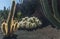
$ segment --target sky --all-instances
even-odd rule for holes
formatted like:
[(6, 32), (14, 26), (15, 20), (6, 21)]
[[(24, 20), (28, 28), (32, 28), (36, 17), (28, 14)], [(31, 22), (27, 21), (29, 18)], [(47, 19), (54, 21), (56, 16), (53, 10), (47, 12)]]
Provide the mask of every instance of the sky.
[[(3, 10), (5, 5), (6, 9), (7, 8), (11, 7), (12, 1), (13, 0), (0, 0), (0, 10)], [(16, 0), (16, 3), (20, 1), (18, 0)]]

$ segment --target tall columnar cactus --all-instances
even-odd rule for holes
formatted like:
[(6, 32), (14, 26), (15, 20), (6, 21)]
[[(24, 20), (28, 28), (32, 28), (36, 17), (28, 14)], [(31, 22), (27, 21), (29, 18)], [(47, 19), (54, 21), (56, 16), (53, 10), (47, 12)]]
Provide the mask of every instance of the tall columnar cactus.
[(2, 28), (3, 33), (5, 33), (5, 35), (9, 35), (13, 34), (13, 28), (15, 25), (13, 18), (14, 20), (15, 9), (16, 7), (15, 0), (13, 0), (11, 10), (9, 13), (8, 17), (6, 21), (2, 23), (1, 30)]
[[(8, 33), (10, 33), (11, 29), (10, 31), (11, 26), (14, 26), (12, 25), (13, 23), (12, 24), (14, 17), (15, 9), (16, 5), (14, 0), (12, 3), (12, 5), (11, 10), (7, 20), (8, 28)], [(9, 18), (9, 16), (10, 16), (10, 17)]]
[(48, 1), (49, 0), (40, 0), (40, 2), (42, 6), (43, 11), (45, 15), (48, 19), (49, 21), (50, 19), (50, 22), (56, 26), (58, 27), (56, 28), (60, 28), (60, 15), (57, 9), (57, 0), (52, 0), (51, 3), (52, 1), (52, 5), (53, 15), (51, 9), (49, 6)]

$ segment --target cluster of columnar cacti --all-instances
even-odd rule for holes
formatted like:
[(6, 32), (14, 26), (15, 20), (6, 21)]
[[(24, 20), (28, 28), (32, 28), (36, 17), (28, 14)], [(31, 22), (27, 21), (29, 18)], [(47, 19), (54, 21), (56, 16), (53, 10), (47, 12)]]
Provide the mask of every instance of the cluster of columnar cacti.
[(15, 28), (16, 22), (14, 24), (14, 16), (16, 7), (15, 0), (12, 1), (12, 6), (7, 19), (6, 22), (3, 22), (1, 28), (4, 34), (10, 36), (8, 35), (14, 34), (12, 33), (16, 30), (12, 28)]
[[(18, 29), (18, 21), (14, 20), (12, 20), (10, 28), (10, 33), (13, 33), (17, 31)], [(7, 21), (4, 21), (1, 26), (1, 29), (4, 35), (8, 35), (8, 23), (5, 22)]]
[[(48, 3), (48, 0), (40, 0), (40, 2), (42, 6), (43, 11), (46, 17), (48, 18), (48, 20), (50, 20), (50, 21), (53, 25), (57, 26), (57, 28), (60, 28), (60, 15), (58, 11), (57, 4), (58, 3), (57, 0), (51, 0), (51, 5), (52, 5), (52, 8), (49, 7), (49, 3)], [(54, 11), (52, 12), (52, 11)], [(53, 14), (52, 14), (53, 13)]]
[(35, 28), (41, 25), (43, 23), (36, 17), (24, 17), (26, 18), (22, 18), (21, 22), (20, 20), (18, 24), (19, 28), (23, 28), (30, 29)]

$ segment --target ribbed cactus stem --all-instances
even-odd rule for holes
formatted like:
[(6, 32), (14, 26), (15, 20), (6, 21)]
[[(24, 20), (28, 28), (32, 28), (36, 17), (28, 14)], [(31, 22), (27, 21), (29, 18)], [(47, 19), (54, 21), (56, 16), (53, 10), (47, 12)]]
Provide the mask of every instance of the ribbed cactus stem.
[(60, 17), (57, 7), (57, 0), (52, 0), (52, 6), (54, 14), (55, 19), (59, 22), (60, 22)]
[(10, 34), (10, 30), (11, 24), (13, 21), (12, 21), (14, 18), (15, 9), (16, 5), (14, 0), (12, 3), (11, 11), (9, 13), (7, 21), (8, 27), (8, 34)]
[[(50, 13), (52, 13), (51, 10), (50, 6), (49, 8), (48, 0), (40, 0), (42, 7), (43, 11), (45, 15), (48, 19), (49, 21), (50, 19), (50, 22), (59, 28), (60, 26), (60, 22), (57, 22), (59, 21), (55, 19), (57, 18), (53, 17), (55, 16)], [(53, 13), (55, 14), (56, 15), (58, 12), (57, 11)], [(56, 0), (52, 0), (55, 2), (56, 2)], [(54, 5), (54, 11), (55, 9), (56, 5), (55, 7)], [(58, 17), (58, 16), (57, 15), (57, 17)]]

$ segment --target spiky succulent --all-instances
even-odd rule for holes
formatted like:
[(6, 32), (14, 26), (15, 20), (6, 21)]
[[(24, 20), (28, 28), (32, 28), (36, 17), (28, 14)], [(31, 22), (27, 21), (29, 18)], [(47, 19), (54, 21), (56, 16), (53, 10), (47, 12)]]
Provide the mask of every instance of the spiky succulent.
[(1, 28), (3, 35), (7, 35), (8, 31), (8, 28), (7, 23), (3, 22)]
[(35, 28), (41, 25), (43, 23), (36, 17), (24, 17), (26, 18), (22, 18), (22, 19), (18, 24), (19, 28), (27, 28), (28, 29)]
[[(58, 7), (59, 3), (58, 5), (58, 0), (51, 0), (50, 4), (48, 0), (40, 0), (40, 1), (42, 8), (44, 14), (47, 19), (56, 27), (58, 28), (56, 29), (60, 29), (60, 16)], [(51, 6), (51, 7), (50, 8), (50, 6)]]
[[(12, 32), (16, 32), (18, 28), (27, 29), (32, 29), (37, 27), (41, 25), (42, 23), (38, 18), (34, 17), (24, 17), (26, 18), (22, 18), (22, 20), (18, 22), (17, 20), (12, 20), (11, 22), (10, 33)], [(6, 35), (8, 34), (8, 24), (5, 22), (3, 22), (1, 28), (2, 32)], [(4, 29), (3, 30), (3, 28), (4, 28)]]

